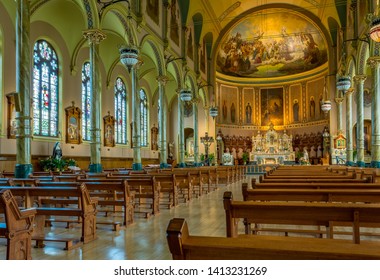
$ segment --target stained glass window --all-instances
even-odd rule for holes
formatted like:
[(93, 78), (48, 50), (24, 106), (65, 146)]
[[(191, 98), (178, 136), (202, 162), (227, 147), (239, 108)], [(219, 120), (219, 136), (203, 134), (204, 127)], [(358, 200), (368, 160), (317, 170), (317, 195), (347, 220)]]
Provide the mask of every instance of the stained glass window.
[(118, 77), (116, 81), (114, 89), (115, 95), (115, 117), (116, 121), (115, 130), (115, 138), (117, 144), (127, 144), (127, 97), (126, 88), (125, 84), (122, 79)]
[(140, 109), (141, 119), (140, 123), (141, 127), (141, 147), (146, 147), (148, 144), (148, 108), (147, 97), (145, 91), (142, 89), (140, 89)]
[(91, 83), (91, 66), (89, 62), (85, 62), (82, 68), (82, 123), (82, 138), (87, 141), (91, 140), (91, 131), (90, 133), (91, 125), (91, 116), (92, 112), (91, 103), (92, 96)]
[(58, 136), (58, 101), (59, 97), (58, 76), (58, 61), (56, 53), (50, 44), (44, 40), (39, 40), (34, 44), (33, 63), (33, 98), (32, 96), (33, 104), (33, 135), (54, 137)]

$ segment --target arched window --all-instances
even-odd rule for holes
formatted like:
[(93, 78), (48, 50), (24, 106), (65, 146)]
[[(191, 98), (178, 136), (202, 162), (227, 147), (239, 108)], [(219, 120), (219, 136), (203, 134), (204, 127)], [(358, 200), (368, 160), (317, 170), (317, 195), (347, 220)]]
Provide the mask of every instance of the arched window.
[(147, 96), (144, 90), (142, 89), (140, 89), (140, 111), (141, 117), (140, 121), (141, 129), (140, 135), (141, 133), (141, 147), (146, 147), (148, 144), (148, 109)]
[(90, 79), (91, 71), (91, 66), (89, 62), (85, 62), (83, 65), (82, 70), (82, 123), (82, 138), (87, 141), (91, 140), (91, 135), (90, 131), (91, 127), (91, 116), (92, 112), (91, 101), (92, 97), (91, 82), (91, 77)]
[(116, 118), (115, 134), (116, 144), (127, 144), (127, 96), (125, 83), (123, 81), (120, 77), (118, 77), (115, 84), (114, 88), (115, 96), (115, 120)]
[(54, 137), (58, 136), (58, 101), (59, 97), (58, 76), (58, 61), (56, 53), (50, 44), (44, 40), (39, 40), (34, 44), (33, 65), (33, 123), (34, 135), (43, 136)]

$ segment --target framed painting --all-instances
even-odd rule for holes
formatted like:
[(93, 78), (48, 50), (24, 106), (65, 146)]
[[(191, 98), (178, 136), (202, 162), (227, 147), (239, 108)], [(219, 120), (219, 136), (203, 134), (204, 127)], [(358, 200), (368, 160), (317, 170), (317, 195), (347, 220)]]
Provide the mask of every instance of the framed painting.
[(104, 117), (103, 116), (104, 126), (104, 146), (109, 147), (114, 147), (115, 145), (115, 120), (114, 116), (112, 116), (111, 117), (110, 112), (108, 112), (108, 115)]
[(7, 137), (10, 139), (15, 139), (16, 137), (17, 130), (16, 111), (16, 106), (15, 101), (16, 101), (18, 97), (17, 93), (11, 93), (6, 95), (7, 99)]
[(284, 115), (283, 88), (269, 88), (260, 90), (261, 102), (261, 126), (269, 126), (270, 124), (277, 125), (284, 125)]
[(75, 106), (73, 101), (72, 106), (65, 108), (66, 118), (66, 143), (73, 144), (79, 144), (82, 142), (81, 131), (81, 122), (82, 112), (80, 108)]

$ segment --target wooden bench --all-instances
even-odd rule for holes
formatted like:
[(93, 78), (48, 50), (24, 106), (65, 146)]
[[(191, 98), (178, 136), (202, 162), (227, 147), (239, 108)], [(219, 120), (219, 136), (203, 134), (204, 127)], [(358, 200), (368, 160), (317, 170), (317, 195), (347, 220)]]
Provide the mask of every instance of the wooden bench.
[[(24, 197), (25, 207), (28, 208), (32, 206), (36, 206), (36, 225), (32, 239), (36, 241), (36, 247), (44, 247), (44, 241), (65, 242), (65, 249), (69, 250), (78, 246), (83, 242), (86, 244), (96, 239), (96, 203), (91, 199), (85, 184), (82, 184), (76, 187), (50, 187), (46, 186), (42, 187), (0, 187), (0, 189), (10, 189), (14, 196)], [(63, 238), (56, 236), (51, 237), (44, 234), (46, 216), (76, 217), (81, 219), (81, 233), (80, 242), (73, 238)], [(76, 207), (52, 207), (40, 205), (36, 205), (35, 199), (39, 197), (70, 197), (77, 198), (77, 202)]]
[(370, 178), (360, 179), (352, 178), (348, 178), (320, 177), (307, 177), (303, 178), (295, 176), (293, 176), (286, 178), (274, 178), (270, 177), (265, 178), (262, 176), (259, 177), (259, 182), (262, 183), (282, 183), (289, 184), (287, 183), (310, 182), (320, 183), (324, 182), (345, 183), (364, 183), (371, 182)]
[(168, 244), (173, 260), (328, 260), (332, 259), (347, 260), (380, 259), (380, 252), (377, 247), (371, 243), (367, 244), (355, 244), (349, 243), (343, 240), (324, 239), (299, 238), (276, 236), (247, 236), (235, 238), (220, 237), (198, 236), (190, 235), (185, 219), (175, 218), (170, 221), (166, 231)]
[(359, 189), (380, 189), (380, 183), (355, 183), (351, 182), (347, 183), (333, 182), (334, 181), (326, 182), (298, 182), (286, 183), (282, 182), (272, 183), (257, 183), (253, 177), (252, 184), (252, 188), (255, 189), (290, 189), (288, 188), (295, 189)]
[(5, 222), (0, 222), (0, 237), (5, 237), (7, 240), (7, 245), (6, 260), (28, 260), (32, 259), (31, 252), (31, 239), (36, 211), (35, 209), (30, 209), (20, 210), (15, 199), (10, 190), (0, 190), (0, 211), (5, 215)]
[[(90, 193), (91, 197), (97, 200), (97, 203), (99, 212), (106, 212), (106, 217), (109, 212), (115, 213), (118, 212), (123, 212), (123, 225), (128, 226), (134, 222), (134, 195), (129, 189), (127, 180), (120, 180), (117, 182), (113, 182), (105, 180), (99, 181), (94, 180), (92, 181), (88, 181), (85, 183)], [(120, 228), (120, 223), (113, 221), (110, 222), (106, 221), (104, 222), (98, 222), (98, 224), (110, 224), (113, 226), (113, 230), (118, 231)], [(109, 206), (113, 209), (103, 209)]]
[(352, 226), (353, 243), (359, 244), (361, 240), (360, 231), (361, 227), (380, 227), (380, 204), (374, 204), (345, 203), (317, 202), (310, 203), (294, 202), (267, 202), (245, 201), (233, 201), (231, 192), (225, 192), (223, 199), (226, 216), (226, 221), (227, 237), (236, 237), (238, 234), (238, 222), (240, 218), (244, 219), (246, 235), (250, 233), (252, 224), (300, 225), (322, 226), (326, 227), (326, 236), (333, 239), (334, 231), (334, 226)]

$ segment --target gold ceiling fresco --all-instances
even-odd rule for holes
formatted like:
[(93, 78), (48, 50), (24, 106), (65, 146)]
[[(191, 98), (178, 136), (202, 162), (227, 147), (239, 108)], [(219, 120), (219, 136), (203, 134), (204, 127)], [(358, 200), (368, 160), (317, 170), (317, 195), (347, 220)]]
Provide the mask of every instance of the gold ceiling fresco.
[(256, 78), (272, 78), (304, 73), (319, 67), (327, 62), (327, 50), (324, 38), (319, 28), (307, 18), (294, 11), (286, 9), (269, 9), (253, 13), (241, 20), (230, 29), (224, 36), (219, 45), (217, 53), (217, 71), (223, 74), (237, 77)]

